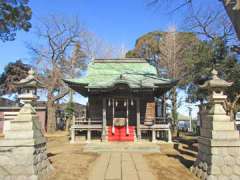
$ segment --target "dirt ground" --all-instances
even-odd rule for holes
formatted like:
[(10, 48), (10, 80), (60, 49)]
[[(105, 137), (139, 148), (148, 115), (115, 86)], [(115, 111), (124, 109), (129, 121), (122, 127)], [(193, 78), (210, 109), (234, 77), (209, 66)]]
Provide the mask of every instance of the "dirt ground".
[(66, 136), (60, 136), (56, 137), (47, 137), (48, 141), (47, 145), (48, 151), (48, 156), (53, 167), (54, 167), (54, 171), (51, 175), (49, 179), (52, 180), (87, 180), (88, 178), (88, 172), (90, 168), (91, 163), (94, 162), (98, 155), (93, 153), (83, 153), (83, 145), (79, 144), (69, 144), (69, 142)]
[(161, 151), (161, 153), (147, 154), (145, 156), (150, 167), (152, 168), (153, 172), (159, 180), (197, 180), (197, 178), (192, 175), (189, 170), (189, 169), (193, 164), (196, 158), (197, 153), (195, 149), (190, 146), (185, 144), (180, 143), (178, 144), (172, 145), (164, 144), (160, 145)]
[[(48, 141), (48, 155), (51, 162), (54, 168), (54, 171), (50, 177), (50, 180), (87, 180), (89, 170), (93, 162), (94, 162), (98, 155), (93, 153), (83, 153), (83, 144), (69, 144), (67, 136), (60, 135), (60, 136), (47, 137)], [(176, 145), (162, 144), (160, 145), (161, 153), (147, 154), (144, 157), (146, 158), (149, 165), (152, 168), (153, 172), (159, 180), (192, 180), (197, 179), (190, 173), (189, 168), (193, 163), (196, 157), (196, 149), (193, 147), (183, 143), (179, 143), (179, 145), (175, 144)]]

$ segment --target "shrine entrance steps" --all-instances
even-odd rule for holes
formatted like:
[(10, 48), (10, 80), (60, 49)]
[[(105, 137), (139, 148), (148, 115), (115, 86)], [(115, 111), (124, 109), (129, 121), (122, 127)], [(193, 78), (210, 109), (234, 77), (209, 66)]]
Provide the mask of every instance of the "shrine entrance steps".
[(98, 153), (105, 152), (128, 152), (147, 153), (159, 153), (160, 151), (160, 145), (149, 142), (135, 142), (137, 143), (131, 142), (95, 142), (97, 143), (92, 142), (87, 144), (86, 144), (83, 151), (86, 152), (94, 152)]
[(127, 130), (125, 126), (123, 127), (115, 126), (114, 129), (115, 132), (113, 134), (112, 130), (112, 126), (109, 126), (108, 129), (108, 141), (118, 141), (122, 142), (127, 141), (134, 141), (135, 131), (135, 126), (130, 126), (128, 127), (129, 133), (130, 134), (127, 134)]

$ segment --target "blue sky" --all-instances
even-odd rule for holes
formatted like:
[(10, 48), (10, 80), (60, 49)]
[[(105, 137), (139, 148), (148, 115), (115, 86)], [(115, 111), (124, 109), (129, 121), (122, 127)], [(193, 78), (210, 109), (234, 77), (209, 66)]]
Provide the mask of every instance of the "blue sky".
[[(39, 23), (39, 19), (46, 17), (50, 14), (54, 14), (71, 17), (74, 16), (78, 16), (81, 21), (89, 30), (94, 32), (99, 37), (111, 44), (118, 47), (124, 45), (125, 48), (130, 49), (134, 47), (135, 41), (137, 38), (145, 33), (156, 30), (166, 30), (167, 27), (174, 25), (177, 27), (183, 26), (183, 21), (182, 21), (187, 10), (184, 8), (174, 13), (169, 14), (164, 8), (155, 8), (147, 6), (148, 0), (30, 0), (29, 4), (33, 11), (32, 24), (33, 28), (28, 32), (18, 32), (15, 41), (7, 42), (0, 42), (0, 74), (3, 70), (5, 65), (12, 61), (16, 61), (17, 59), (21, 59), (26, 63), (31, 61), (31, 55), (26, 47), (26, 42), (36, 41), (38, 40), (34, 33), (34, 28)], [(195, 1), (195, 3), (199, 3), (205, 6), (210, 5), (218, 5), (221, 3), (217, 0), (201, 0), (201, 2)], [(180, 2), (180, 0), (176, 0), (175, 2)]]

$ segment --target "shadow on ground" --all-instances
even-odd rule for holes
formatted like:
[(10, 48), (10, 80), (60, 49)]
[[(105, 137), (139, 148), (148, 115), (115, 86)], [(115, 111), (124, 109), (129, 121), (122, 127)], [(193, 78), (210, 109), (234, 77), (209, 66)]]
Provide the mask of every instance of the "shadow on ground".
[(52, 137), (48, 137), (48, 144), (47, 142), (48, 150), (47, 148), (48, 153), (47, 155), (54, 169), (54, 170), (51, 175), (50, 174), (49, 180), (87, 180), (88, 178), (89, 169), (91, 165), (96, 159), (98, 155), (94, 153), (84, 153), (83, 150), (83, 145), (79, 144), (69, 144), (68, 137), (66, 136), (58, 136), (54, 137), (50, 136)]
[(185, 156), (177, 155), (167, 154), (168, 157), (177, 159), (187, 168), (189, 168), (193, 165), (194, 161), (193, 160), (189, 160), (185, 158), (183, 157)]
[(180, 178), (186, 180), (193, 180), (198, 179), (190, 173), (189, 169), (193, 164), (196, 159), (197, 153), (197, 145), (195, 140), (191, 141), (188, 141), (184, 140), (182, 141), (178, 141), (171, 145), (168, 144), (164, 145), (162, 144), (160, 145), (161, 153), (148, 154), (144, 156), (148, 161), (149, 164), (152, 168), (156, 176), (160, 179), (172, 180), (176, 180)]

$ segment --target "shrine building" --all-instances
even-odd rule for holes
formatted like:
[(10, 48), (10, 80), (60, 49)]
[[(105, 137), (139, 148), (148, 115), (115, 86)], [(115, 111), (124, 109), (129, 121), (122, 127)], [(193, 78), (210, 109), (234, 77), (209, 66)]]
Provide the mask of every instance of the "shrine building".
[(162, 139), (162, 140), (171, 141), (171, 137), (170, 124), (166, 114), (166, 99), (165, 95), (172, 87), (176, 85), (176, 81), (159, 76), (155, 67), (148, 62), (147, 60), (139, 58), (126, 58), (122, 59), (96, 59), (89, 64), (87, 71), (87, 75), (84, 77), (73, 79), (64, 79), (68, 86), (88, 99), (86, 116), (74, 118), (71, 128), (71, 142), (75, 142), (77, 135), (81, 135), (85, 136), (87, 141), (98, 138), (102, 141), (140, 141), (144, 139), (155, 142)]

